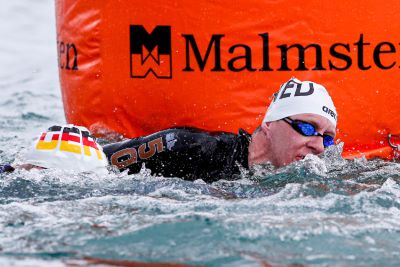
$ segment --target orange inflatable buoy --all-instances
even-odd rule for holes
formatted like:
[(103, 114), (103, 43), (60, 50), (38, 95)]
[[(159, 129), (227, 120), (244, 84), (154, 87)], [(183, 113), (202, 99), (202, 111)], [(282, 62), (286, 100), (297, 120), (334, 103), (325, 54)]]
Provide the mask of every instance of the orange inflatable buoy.
[(301, 80), (310, 80), (324, 85), (331, 94), (338, 112), (338, 138), (345, 143), (343, 155), (348, 158), (364, 155), (392, 159), (399, 143), (394, 137), (400, 133), (399, 113), (400, 85), (400, 21), (396, 19), (400, 1), (351, 1), (339, 0), (330, 2), (314, 0), (299, 2), (294, 0), (272, 1), (189, 1), (177, 0), (167, 1), (107, 1), (103, 0), (91, 1), (57, 0), (56, 4), (57, 24), (57, 40), (60, 78), (65, 114), (68, 122), (85, 126), (97, 134), (115, 132), (127, 137), (140, 136), (174, 126), (191, 126), (212, 130), (236, 131), (241, 127), (251, 132), (259, 125), (271, 100), (270, 96), (293, 75)]

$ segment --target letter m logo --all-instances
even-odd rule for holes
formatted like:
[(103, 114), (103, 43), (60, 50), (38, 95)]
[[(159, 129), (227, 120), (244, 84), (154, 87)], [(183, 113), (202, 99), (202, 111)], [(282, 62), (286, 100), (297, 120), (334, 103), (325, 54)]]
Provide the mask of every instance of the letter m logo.
[(156, 26), (150, 34), (146, 30), (142, 25), (130, 25), (130, 33), (131, 77), (134, 78), (144, 78), (151, 72), (158, 78), (172, 79), (171, 38), (171, 26)]

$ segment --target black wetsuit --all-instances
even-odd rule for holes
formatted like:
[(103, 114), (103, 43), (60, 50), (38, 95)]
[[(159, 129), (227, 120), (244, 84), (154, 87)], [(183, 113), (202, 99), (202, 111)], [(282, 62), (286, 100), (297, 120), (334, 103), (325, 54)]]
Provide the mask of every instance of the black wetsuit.
[(207, 182), (212, 182), (221, 179), (236, 179), (240, 173), (240, 166), (248, 169), (248, 148), (251, 137), (246, 131), (240, 129), (238, 134), (223, 132), (208, 132), (194, 128), (171, 128), (148, 136), (131, 139), (116, 143), (103, 146), (103, 150), (111, 164), (118, 167), (121, 171), (129, 169), (128, 173), (139, 173), (143, 162), (146, 168), (151, 170), (153, 175), (161, 175), (165, 177), (179, 177), (189, 180), (202, 179)]

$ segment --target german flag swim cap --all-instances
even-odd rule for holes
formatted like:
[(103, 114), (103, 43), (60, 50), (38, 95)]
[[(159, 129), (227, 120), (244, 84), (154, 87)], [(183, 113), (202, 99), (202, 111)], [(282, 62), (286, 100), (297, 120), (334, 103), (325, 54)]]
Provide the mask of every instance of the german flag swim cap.
[(46, 168), (53, 168), (65, 170), (73, 170), (81, 172), (87, 171), (94, 172), (101, 174), (106, 174), (108, 162), (101, 146), (96, 142), (96, 138), (84, 127), (69, 124), (62, 126), (52, 126), (47, 131), (43, 132), (33, 144), (26, 156), (26, 163)]

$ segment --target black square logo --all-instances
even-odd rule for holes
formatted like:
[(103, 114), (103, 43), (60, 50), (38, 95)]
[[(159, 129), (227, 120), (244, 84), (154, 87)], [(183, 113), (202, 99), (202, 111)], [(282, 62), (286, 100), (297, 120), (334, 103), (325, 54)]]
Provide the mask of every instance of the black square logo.
[(165, 79), (172, 79), (172, 67), (171, 44), (171, 26), (156, 26), (150, 34), (146, 30), (143, 25), (130, 25), (130, 65), (131, 69), (130, 72), (132, 78), (146, 78), (149, 73), (153, 73), (156, 78)]

